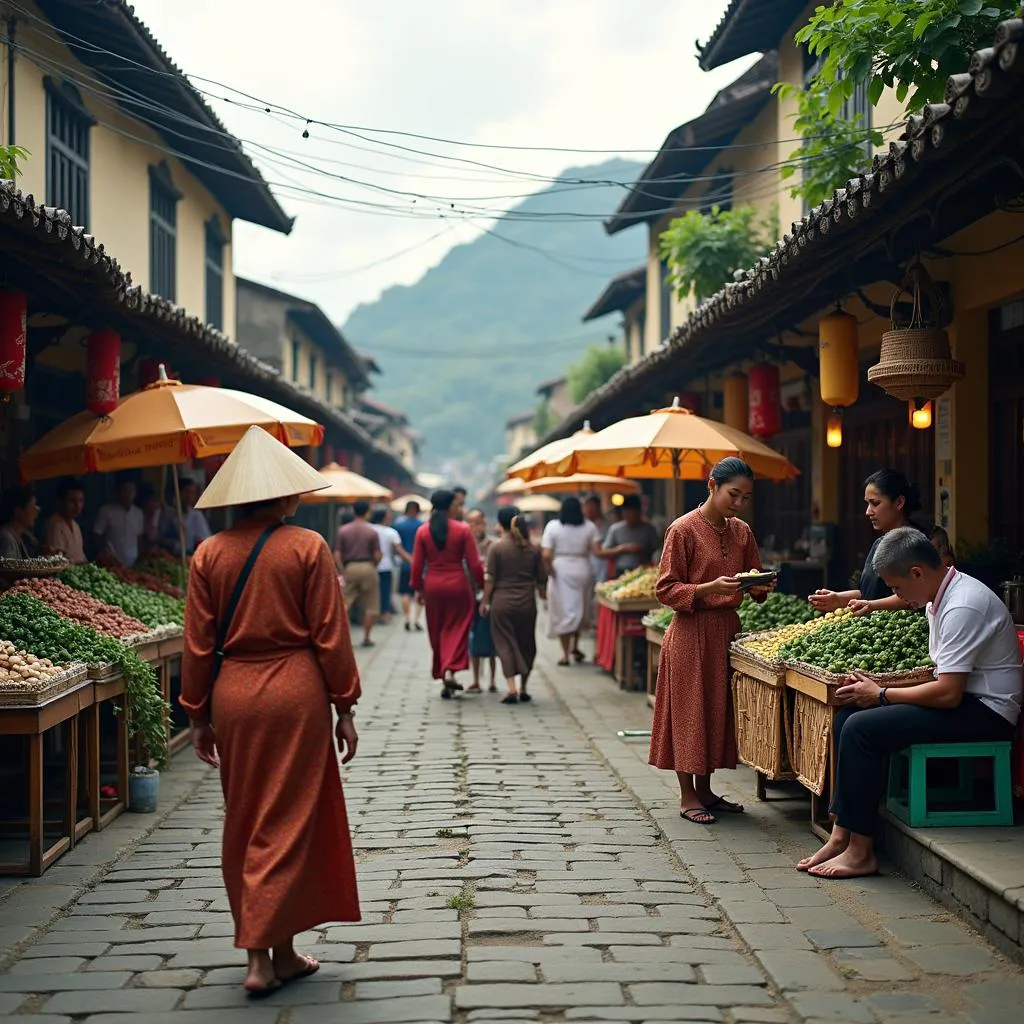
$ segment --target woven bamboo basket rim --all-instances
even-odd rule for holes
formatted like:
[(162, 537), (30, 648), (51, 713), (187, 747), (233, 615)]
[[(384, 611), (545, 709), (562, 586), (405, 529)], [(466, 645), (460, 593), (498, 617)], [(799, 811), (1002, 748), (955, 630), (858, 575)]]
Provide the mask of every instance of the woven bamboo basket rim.
[(913, 670), (890, 673), (878, 673), (852, 669), (842, 673), (831, 673), (822, 668), (798, 661), (785, 662), (786, 667), (810, 678), (832, 685), (841, 685), (855, 671), (878, 683), (890, 685), (920, 681), (927, 681), (934, 678), (934, 668), (922, 666)]
[(33, 578), (45, 578), (60, 575), (72, 566), (70, 562), (41, 565), (32, 564), (32, 560), (0, 560), (0, 576), (26, 579)]
[(780, 660), (766, 658), (753, 652), (734, 641), (730, 648), (731, 658), (757, 666), (763, 669), (784, 675), (786, 665)]
[(41, 705), (87, 679), (87, 666), (81, 663), (72, 663), (60, 672), (46, 678), (41, 686), (22, 685), (9, 687), (5, 685), (0, 691), (0, 707), (31, 707)]
[(120, 669), (116, 664), (110, 663), (90, 663), (88, 666), (88, 678), (94, 681), (107, 681), (115, 677), (120, 674)]

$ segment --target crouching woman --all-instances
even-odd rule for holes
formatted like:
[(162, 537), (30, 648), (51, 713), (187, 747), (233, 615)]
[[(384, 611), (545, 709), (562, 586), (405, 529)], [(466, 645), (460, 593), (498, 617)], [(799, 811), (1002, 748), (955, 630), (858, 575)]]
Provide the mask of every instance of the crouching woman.
[(1012, 741), (1022, 702), (1022, 668), (1020, 651), (1011, 615), (995, 594), (977, 580), (947, 565), (929, 539), (913, 527), (893, 529), (879, 543), (872, 562), (876, 573), (909, 606), (926, 608), (929, 627), (929, 654), (935, 665), (935, 680), (903, 686), (883, 686), (859, 673), (837, 690), (838, 701), (848, 706), (837, 712), (834, 729), (838, 757), (834, 797), (830, 808), (834, 823), (830, 839), (817, 853), (799, 862), (798, 868), (820, 877), (849, 878), (872, 874), (877, 870), (874, 842), (878, 806), (884, 787), (885, 755), (922, 743)]

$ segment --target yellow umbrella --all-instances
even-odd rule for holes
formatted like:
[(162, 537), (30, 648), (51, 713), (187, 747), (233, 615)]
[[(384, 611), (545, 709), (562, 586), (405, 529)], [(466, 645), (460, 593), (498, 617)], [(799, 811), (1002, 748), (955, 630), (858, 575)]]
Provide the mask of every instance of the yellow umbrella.
[(506, 469), (506, 477), (528, 480), (554, 475), (553, 467), (559, 464), (574, 451), (576, 445), (582, 439), (595, 434), (587, 421), (581, 429), (569, 437), (556, 440), (541, 447)]
[(24, 481), (91, 472), (156, 467), (230, 453), (251, 426), (259, 426), (290, 447), (319, 445), (323, 438), (323, 426), (280, 405), (257, 396), (218, 387), (185, 384), (164, 378), (122, 398), (111, 415), (100, 418), (85, 410), (47, 433), (19, 459), (19, 469)]
[(431, 503), (427, 498), (414, 494), (407, 494), (394, 499), (391, 503), (391, 511), (404, 513), (406, 507), (409, 502), (414, 502), (418, 504), (422, 513), (430, 513), (432, 507)]
[(511, 495), (541, 493), (607, 492), (630, 493), (638, 493), (641, 489), (639, 484), (618, 477), (593, 474), (576, 474), (571, 476), (561, 477), (546, 477), (530, 480), (526, 480), (517, 477), (508, 479), (497, 486), (495, 493), (502, 495)]
[(312, 504), (330, 502), (341, 502), (350, 503), (358, 500), (375, 501), (390, 501), (393, 495), (390, 490), (336, 463), (331, 463), (321, 469), (320, 474), (331, 484), (328, 488), (304, 495), (301, 502)]
[(652, 411), (649, 415), (625, 419), (575, 443), (572, 452), (565, 455), (553, 472), (566, 476), (579, 472), (585, 472), (642, 479), (704, 480), (715, 463), (726, 457), (736, 456), (748, 463), (756, 475), (774, 480), (793, 479), (800, 471), (781, 454), (755, 438), (725, 424), (700, 417), (681, 407), (677, 398), (671, 407)]
[(530, 513), (549, 513), (558, 512), (562, 505), (555, 499), (547, 495), (537, 494), (539, 495), (527, 495), (515, 503), (521, 512)]

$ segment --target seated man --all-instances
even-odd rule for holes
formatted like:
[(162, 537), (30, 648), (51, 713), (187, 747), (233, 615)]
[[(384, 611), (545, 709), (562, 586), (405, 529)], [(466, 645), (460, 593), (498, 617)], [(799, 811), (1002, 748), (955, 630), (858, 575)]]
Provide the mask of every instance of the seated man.
[(820, 877), (847, 878), (873, 874), (877, 869), (873, 835), (885, 780), (885, 756), (918, 743), (1012, 741), (1022, 702), (1022, 663), (1011, 614), (993, 592), (977, 580), (943, 564), (942, 557), (926, 536), (914, 528), (902, 527), (884, 535), (873, 558), (874, 569), (887, 585), (911, 607), (925, 606), (929, 625), (929, 653), (936, 666), (934, 681), (886, 688), (859, 673), (836, 691), (839, 702), (854, 706), (837, 712), (834, 733), (838, 758), (831, 810), (834, 822), (830, 839), (817, 853), (799, 862), (798, 868)]

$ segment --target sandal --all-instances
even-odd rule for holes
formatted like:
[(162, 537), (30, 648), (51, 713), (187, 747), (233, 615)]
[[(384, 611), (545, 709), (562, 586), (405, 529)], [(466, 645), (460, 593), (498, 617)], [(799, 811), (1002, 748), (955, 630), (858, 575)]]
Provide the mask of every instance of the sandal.
[(520, 702), (528, 702), (532, 701), (532, 697), (529, 693), (525, 691), (521, 691), (518, 698)]
[(451, 700), (453, 695), (451, 690), (446, 684), (442, 689), (441, 694), (441, 698), (445, 700)]
[(710, 825), (716, 823), (717, 819), (705, 807), (698, 807), (694, 808), (680, 809), (680, 817), (692, 823), (700, 825)]
[(520, 699), (516, 694), (509, 693), (503, 698), (500, 703), (507, 705), (517, 704)]
[(483, 692), (481, 687), (477, 684), (473, 684), (464, 691), (467, 693), (479, 693)]
[(563, 667), (567, 667), (571, 664), (568, 659), (562, 659), (557, 662), (557, 666)]
[(738, 814), (744, 813), (744, 809), (743, 805), (730, 801), (723, 797), (718, 796), (709, 804), (705, 806), (707, 811), (711, 812), (715, 811)]
[(573, 659), (578, 663), (582, 663), (586, 658), (585, 654), (577, 649), (572, 652)]
[(279, 984), (277, 987), (281, 987), (295, 981), (311, 976), (319, 971), (321, 964), (313, 958), (300, 955), (306, 964), (305, 968), (285, 978), (278, 978)]

